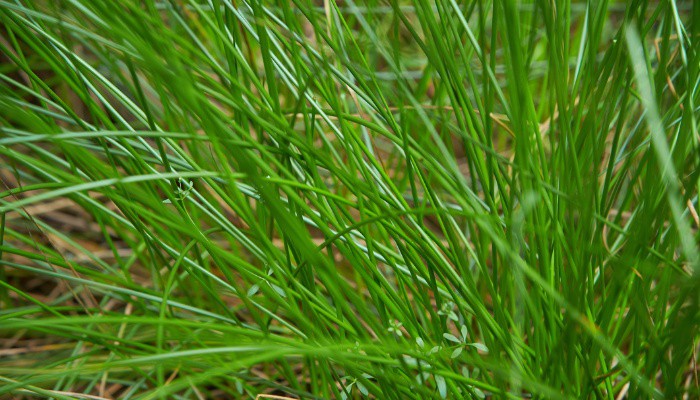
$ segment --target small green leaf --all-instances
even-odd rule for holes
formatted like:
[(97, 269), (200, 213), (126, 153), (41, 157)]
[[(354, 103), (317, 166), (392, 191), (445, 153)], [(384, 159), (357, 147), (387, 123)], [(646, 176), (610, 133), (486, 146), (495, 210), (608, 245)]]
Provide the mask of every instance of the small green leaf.
[(359, 390), (364, 396), (368, 396), (369, 394), (368, 390), (361, 382), (357, 381), (356, 384), (356, 385)]
[(435, 374), (435, 379), (437, 386), (438, 391), (440, 395), (443, 399), (447, 397), (447, 388), (445, 380), (442, 376), (436, 375)]
[(466, 345), (468, 345), (473, 347), (482, 352), (487, 353), (489, 352), (489, 350), (484, 344), (480, 343), (470, 343)]
[(450, 358), (453, 359), (457, 358), (462, 353), (463, 349), (463, 347), (459, 346), (453, 351)]
[(284, 290), (280, 287), (276, 285), (272, 284), (271, 283), (272, 288), (277, 292), (277, 294), (284, 298), (286, 298), (286, 294)]
[(417, 367), (418, 365), (418, 361), (416, 358), (406, 355), (403, 356), (404, 361), (408, 366), (413, 367)]
[(461, 344), (463, 342), (453, 335), (449, 333), (444, 333), (443, 336), (446, 340)]
[(251, 297), (258, 293), (259, 289), (259, 285), (257, 284), (255, 284), (251, 286), (247, 293), (247, 297)]
[(353, 381), (345, 387), (344, 391), (341, 392), (341, 399), (343, 400), (347, 400), (348, 396), (352, 391), (352, 388), (356, 381)]

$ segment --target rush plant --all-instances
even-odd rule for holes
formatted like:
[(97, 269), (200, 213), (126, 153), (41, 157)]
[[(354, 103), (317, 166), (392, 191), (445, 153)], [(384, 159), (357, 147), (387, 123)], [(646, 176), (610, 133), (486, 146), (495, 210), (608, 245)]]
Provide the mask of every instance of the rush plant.
[(428, 398), (649, 399), (699, 398), (698, 343), (700, 276), (698, 237), (700, 1), (632, 1), (458, 0), (418, 1), (104, 0), (0, 0), (0, 398), (121, 398), (125, 399), (253, 398), (260, 394), (309, 399), (333, 398), (422, 399)]

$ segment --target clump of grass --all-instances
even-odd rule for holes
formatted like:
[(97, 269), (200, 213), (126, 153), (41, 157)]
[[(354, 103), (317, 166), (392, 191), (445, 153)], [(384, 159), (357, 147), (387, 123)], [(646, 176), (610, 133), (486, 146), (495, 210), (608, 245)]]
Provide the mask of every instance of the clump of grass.
[(698, 142), (700, 7), (692, 2), (398, 1), (206, 1), (0, 0), (0, 81), (0, 305), (0, 396), (66, 398), (240, 398), (262, 394), (308, 398), (692, 398), (698, 396)]

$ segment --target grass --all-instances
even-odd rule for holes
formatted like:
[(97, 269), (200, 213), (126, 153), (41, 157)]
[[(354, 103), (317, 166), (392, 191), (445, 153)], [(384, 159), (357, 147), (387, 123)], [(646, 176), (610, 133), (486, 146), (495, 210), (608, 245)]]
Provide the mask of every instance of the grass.
[(700, 262), (698, 252), (700, 5), (691, 1), (567, 2), (497, 0), (413, 2), (186, 0), (0, 0), (0, 332), (0, 398), (253, 398), (262, 393), (295, 398), (524, 398), (667, 399), (700, 397), (698, 371)]

